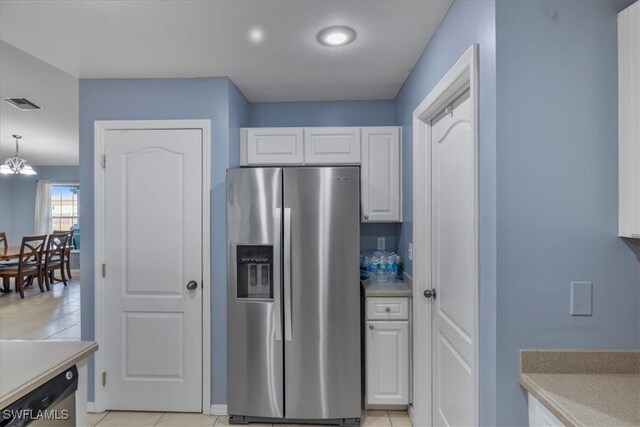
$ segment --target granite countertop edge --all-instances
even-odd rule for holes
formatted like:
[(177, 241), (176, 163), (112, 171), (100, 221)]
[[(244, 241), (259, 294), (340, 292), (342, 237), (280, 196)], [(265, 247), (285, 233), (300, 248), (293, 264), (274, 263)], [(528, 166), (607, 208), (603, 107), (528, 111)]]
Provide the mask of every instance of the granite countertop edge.
[(410, 284), (406, 282), (383, 283), (371, 282), (362, 280), (361, 283), (366, 297), (412, 297), (412, 290)]
[[(535, 398), (564, 425), (571, 427), (578, 427), (596, 424), (590, 423), (573, 406), (567, 406), (567, 402), (558, 399), (554, 394), (554, 388), (537, 375), (556, 377), (575, 377), (588, 376), (598, 377), (602, 375), (635, 375), (640, 374), (640, 352), (636, 350), (626, 350), (554, 349), (521, 349), (519, 360), (519, 382), (522, 387)], [(631, 424), (619, 419), (621, 425), (635, 425), (635, 421)], [(624, 401), (619, 411), (626, 410)], [(588, 407), (596, 409), (586, 402), (582, 402)], [(618, 418), (615, 414), (608, 415)]]
[(560, 403), (555, 400), (545, 392), (543, 388), (538, 386), (533, 380), (529, 378), (527, 374), (525, 373), (520, 374), (520, 384), (532, 395), (561, 422), (568, 427), (577, 427), (581, 425), (576, 419), (571, 416), (571, 414), (563, 409)]
[[(35, 376), (28, 381), (8, 392), (4, 395), (0, 397), (0, 408), (4, 408), (14, 402), (36, 389), (66, 369), (76, 364), (98, 350), (98, 344), (95, 342), (79, 342), (88, 344), (84, 348), (67, 358), (50, 367), (43, 372)], [(73, 342), (74, 344), (78, 344), (78, 342)]]

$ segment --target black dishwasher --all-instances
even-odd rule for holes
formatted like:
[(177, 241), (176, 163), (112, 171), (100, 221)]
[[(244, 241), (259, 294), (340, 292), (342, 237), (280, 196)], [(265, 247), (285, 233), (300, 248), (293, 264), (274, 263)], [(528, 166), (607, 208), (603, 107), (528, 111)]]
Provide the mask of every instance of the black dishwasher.
[(0, 413), (0, 427), (21, 427), (26, 425), (59, 427), (66, 426), (75, 426), (75, 394), (78, 384), (78, 373), (77, 368), (73, 366), (13, 403), (2, 409)]

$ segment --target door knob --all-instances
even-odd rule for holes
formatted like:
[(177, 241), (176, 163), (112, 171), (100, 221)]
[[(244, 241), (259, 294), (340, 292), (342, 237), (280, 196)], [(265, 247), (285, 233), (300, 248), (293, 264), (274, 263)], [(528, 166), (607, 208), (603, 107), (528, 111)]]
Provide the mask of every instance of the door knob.
[(436, 290), (434, 289), (428, 289), (426, 290), (425, 290), (423, 294), (424, 294), (425, 298), (431, 298), (436, 299)]
[(198, 284), (197, 282), (192, 280), (191, 282), (190, 280), (186, 286), (187, 289), (191, 291), (191, 290), (195, 290), (198, 286)]

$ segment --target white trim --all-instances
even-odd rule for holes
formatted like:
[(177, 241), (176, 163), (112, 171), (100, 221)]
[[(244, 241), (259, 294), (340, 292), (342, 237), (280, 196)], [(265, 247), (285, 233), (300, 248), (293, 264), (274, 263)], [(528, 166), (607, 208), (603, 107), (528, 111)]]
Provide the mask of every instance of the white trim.
[(430, 331), (432, 327), (431, 322), (431, 304), (427, 304), (422, 294), (425, 289), (431, 289), (431, 198), (430, 169), (425, 166), (431, 164), (431, 120), (443, 109), (469, 88), (472, 105), (472, 116), (471, 121), (474, 150), (474, 164), (475, 192), (474, 199), (475, 281), (476, 285), (473, 298), (476, 322), (475, 327), (474, 370), (474, 425), (478, 425), (479, 369), (478, 357), (479, 353), (478, 280), (478, 116), (478, 44), (473, 44), (463, 55), (413, 112), (413, 260), (413, 323), (421, 326), (413, 328), (414, 349), (413, 360), (413, 403), (411, 413), (413, 425), (432, 426), (432, 364)]
[(106, 347), (105, 338), (106, 313), (105, 308), (105, 280), (101, 275), (100, 265), (104, 262), (105, 252), (104, 243), (105, 239), (104, 220), (104, 170), (101, 166), (102, 156), (105, 152), (105, 131), (110, 130), (158, 129), (198, 129), (202, 131), (202, 230), (203, 234), (202, 263), (202, 412), (208, 415), (211, 410), (211, 333), (210, 329), (211, 309), (211, 292), (210, 265), (211, 259), (210, 206), (211, 168), (211, 127), (210, 120), (147, 120), (143, 121), (94, 121), (94, 245), (95, 339), (101, 350), (95, 353), (94, 374), (94, 401), (91, 407), (93, 412), (105, 412), (104, 390), (101, 384), (101, 374), (105, 368), (104, 356)]
[(95, 406), (95, 402), (87, 402), (86, 406), (88, 414), (89, 413), (96, 413)]
[(227, 416), (228, 414), (227, 404), (212, 404), (210, 407), (210, 415), (221, 416)]

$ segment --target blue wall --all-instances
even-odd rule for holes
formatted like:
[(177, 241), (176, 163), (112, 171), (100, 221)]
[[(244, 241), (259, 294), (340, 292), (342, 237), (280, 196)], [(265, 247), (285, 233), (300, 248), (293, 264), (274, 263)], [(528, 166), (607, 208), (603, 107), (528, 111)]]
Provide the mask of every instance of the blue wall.
[(480, 313), (480, 401), (479, 414), (482, 425), (493, 425), (495, 421), (496, 368), (495, 364), (496, 332), (496, 278), (495, 274), (496, 254), (496, 103), (496, 77), (495, 60), (496, 56), (495, 1), (455, 1), (396, 98), (396, 122), (403, 127), (403, 179), (404, 221), (401, 227), (399, 246), (401, 254), (406, 261), (407, 271), (412, 274), (412, 263), (407, 256), (407, 246), (412, 239), (413, 225), (412, 210), (413, 172), (412, 129), (413, 111), (471, 45), (477, 42), (480, 56), (479, 133), (480, 216), (479, 221), (480, 247), (480, 289), (479, 293)]
[(11, 227), (11, 180), (1, 175), (0, 176), (0, 231), (8, 232)]
[(395, 104), (393, 100), (384, 101), (358, 101), (282, 102), (252, 103), (250, 109), (250, 127), (318, 126), (395, 126)]
[[(231, 161), (239, 157), (230, 150), (230, 126), (238, 127), (247, 125), (241, 121), (248, 119), (246, 102), (228, 78), (201, 78), (197, 79), (113, 79), (80, 81), (80, 180), (83, 191), (80, 203), (83, 217), (81, 239), (82, 250), (81, 254), (83, 291), (81, 296), (82, 306), (82, 339), (94, 339), (94, 252), (94, 226), (93, 193), (85, 189), (93, 189), (93, 143), (94, 120), (150, 120), (173, 119), (211, 119), (212, 168), (211, 187), (211, 245), (212, 363), (212, 403), (226, 403), (226, 304), (226, 221), (225, 172)], [(93, 400), (93, 366), (90, 362), (89, 401)]]
[[(336, 126), (395, 126), (395, 103), (392, 99), (385, 101), (343, 101), (250, 103), (249, 127), (273, 127)], [(377, 237), (384, 237), (386, 241), (386, 249), (396, 251), (397, 249), (399, 226), (394, 223), (378, 223), (376, 224), (361, 224), (361, 240), (360, 244), (362, 250), (375, 250), (377, 246)]]
[[(525, 425), (527, 416), (525, 395), (518, 383), (518, 349), (527, 347), (602, 348), (638, 348), (640, 344), (640, 265), (637, 246), (617, 237), (617, 51), (616, 16), (631, 0), (587, 2), (540, 1), (497, 2), (498, 197), (498, 396), (498, 425)], [(570, 284), (572, 280), (593, 281), (593, 317), (573, 317), (569, 316)]]
[(0, 175), (0, 231), (6, 231), (10, 245), (19, 245), (23, 236), (33, 235), (35, 227), (35, 208), (37, 180), (49, 180), (55, 183), (77, 183), (79, 179), (79, 166), (33, 166), (38, 175)]

